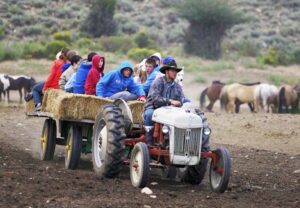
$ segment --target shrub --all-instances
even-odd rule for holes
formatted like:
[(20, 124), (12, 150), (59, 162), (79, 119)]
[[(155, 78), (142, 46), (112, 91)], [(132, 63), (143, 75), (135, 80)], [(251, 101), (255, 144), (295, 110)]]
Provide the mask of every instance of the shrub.
[(138, 62), (143, 60), (145, 58), (155, 53), (156, 51), (152, 49), (144, 48), (134, 48), (130, 50), (129, 50), (127, 54), (128, 57), (133, 60)]
[(0, 61), (7, 60), (16, 60), (20, 58), (22, 56), (23, 52), (23, 45), (19, 44), (20, 43), (6, 42), (1, 42), (0, 45)]
[(107, 37), (105, 36), (100, 38), (100, 42), (101, 46), (104, 51), (113, 52), (121, 52), (126, 53), (131, 49), (136, 47), (136, 45), (130, 36), (111, 36)]
[(60, 40), (55, 40), (51, 41), (47, 44), (46, 49), (46, 53), (48, 54), (48, 58), (53, 59), (58, 52), (63, 48), (68, 46), (68, 43), (64, 41)]
[(25, 36), (31, 36), (40, 35), (48, 31), (47, 30), (47, 29), (43, 27), (40, 25), (33, 25), (31, 26), (23, 27), (20, 31), (20, 33), (24, 35)]
[(80, 48), (90, 48), (93, 44), (94, 46), (94, 42), (87, 38), (80, 38), (80, 39), (76, 41), (75, 45)]
[(64, 31), (60, 32), (57, 32), (53, 34), (53, 38), (56, 40), (64, 41), (65, 42), (69, 44), (71, 43), (72, 39), (72, 35), (70, 31)]
[(36, 58), (42, 58), (46, 57), (46, 49), (45, 45), (37, 42), (28, 42), (30, 43), (26, 43), (24, 46), (23, 58), (27, 59)]
[(261, 56), (261, 59), (264, 64), (267, 64), (275, 66), (280, 65), (286, 65), (291, 64), (295, 62), (295, 59), (294, 54), (288, 52), (282, 49), (278, 49), (270, 48), (266, 53)]

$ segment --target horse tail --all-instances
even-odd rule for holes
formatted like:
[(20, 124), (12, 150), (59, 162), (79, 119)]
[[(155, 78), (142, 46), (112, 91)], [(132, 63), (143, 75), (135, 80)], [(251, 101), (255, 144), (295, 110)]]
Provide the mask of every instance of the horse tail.
[(206, 94), (207, 96), (207, 92), (208, 88), (206, 88), (201, 92), (200, 99), (200, 109), (203, 109), (204, 108), (205, 98)]
[(221, 110), (223, 110), (227, 111), (226, 106), (228, 102), (227, 89), (227, 88), (228, 87), (224, 86), (221, 91), (220, 93), (220, 97), (218, 98), (220, 98), (220, 102)]
[(282, 110), (284, 103), (285, 105), (285, 87), (283, 87), (279, 90), (278, 101), (278, 112), (281, 113), (283, 112), (283, 108)]

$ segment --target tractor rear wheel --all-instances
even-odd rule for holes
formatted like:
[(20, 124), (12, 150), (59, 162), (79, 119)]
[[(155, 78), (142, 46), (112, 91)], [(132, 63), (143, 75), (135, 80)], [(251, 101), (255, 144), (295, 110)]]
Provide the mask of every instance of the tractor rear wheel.
[(121, 170), (123, 162), (124, 150), (124, 140), (126, 136), (124, 126), (124, 117), (122, 114), (121, 109), (114, 105), (108, 104), (109, 105), (104, 105), (96, 117), (94, 127), (93, 126), (92, 157), (94, 170), (99, 176), (103, 177), (113, 178), (117, 176)]
[(67, 169), (71, 169), (73, 170), (77, 168), (80, 160), (82, 143), (82, 137), (81, 128), (77, 125), (72, 125), (69, 130), (68, 137), (67, 136), (66, 151), (65, 162), (65, 166)]
[(209, 176), (210, 186), (213, 191), (218, 193), (222, 193), (227, 189), (230, 177), (231, 167), (231, 157), (229, 151), (224, 147), (220, 147), (213, 151), (216, 155), (216, 161), (217, 159), (215, 166), (212, 159), (210, 167)]
[(52, 160), (54, 155), (56, 142), (56, 124), (55, 120), (49, 118), (44, 121), (44, 123), (40, 143), (40, 152), (41, 160)]

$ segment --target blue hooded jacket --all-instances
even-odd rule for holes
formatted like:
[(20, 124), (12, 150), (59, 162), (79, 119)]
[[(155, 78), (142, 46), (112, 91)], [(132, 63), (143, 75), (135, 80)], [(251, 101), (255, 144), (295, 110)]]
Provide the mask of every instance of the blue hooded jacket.
[(92, 66), (92, 62), (84, 61), (83, 60), (77, 70), (76, 76), (73, 85), (73, 92), (76, 94), (84, 94), (85, 92), (84, 87), (88, 73), (90, 70)]
[(65, 63), (64, 65), (63, 63), (62, 69), (62, 73), (68, 69), (71, 65), (70, 63)]
[(156, 66), (150, 74), (147, 74), (147, 78), (145, 82), (144, 84), (143, 82), (143, 86), (142, 84), (144, 90), (146, 94), (147, 95), (148, 95), (150, 88), (152, 84), (156, 77), (156, 76), (160, 69), (160, 66)]
[[(126, 90), (138, 96), (145, 96), (145, 93), (141, 85), (135, 83), (132, 76), (133, 72), (133, 66), (129, 61), (125, 61), (123, 62), (122, 62), (118, 69), (109, 72), (103, 77), (101, 79), (97, 84), (96, 87), (96, 96), (103, 97), (109, 97), (119, 92), (126, 91)], [(123, 77), (121, 70), (125, 68), (130, 68), (132, 74), (128, 77)]]

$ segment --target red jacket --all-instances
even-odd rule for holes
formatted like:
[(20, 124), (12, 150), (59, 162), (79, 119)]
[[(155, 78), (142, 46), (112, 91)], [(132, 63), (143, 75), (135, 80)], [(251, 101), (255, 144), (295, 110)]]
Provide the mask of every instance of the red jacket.
[[(99, 55), (95, 55), (92, 60), (92, 67), (88, 74), (85, 84), (85, 94), (91, 95), (95, 95), (96, 93), (96, 86), (98, 82), (101, 78), (103, 71), (104, 71), (105, 61), (104, 57), (103, 57)], [(101, 59), (103, 60), (103, 64), (101, 68), (99, 68), (99, 63)]]
[(62, 66), (64, 63), (64, 61), (60, 59), (59, 60), (55, 60), (52, 66), (50, 74), (47, 79), (44, 85), (43, 90), (44, 91), (50, 88), (58, 89), (59, 88), (59, 84), (58, 84), (60, 76), (61, 76), (62, 72)]

